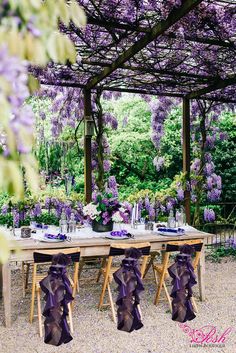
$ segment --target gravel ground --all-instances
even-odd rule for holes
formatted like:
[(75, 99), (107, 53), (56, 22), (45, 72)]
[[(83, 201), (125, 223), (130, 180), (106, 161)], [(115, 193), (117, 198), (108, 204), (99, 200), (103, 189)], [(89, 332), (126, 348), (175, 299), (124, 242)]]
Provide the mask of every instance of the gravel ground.
[[(145, 281), (145, 292), (142, 296), (142, 308), (144, 328), (131, 334), (117, 330), (115, 324), (111, 321), (109, 310), (97, 311), (97, 305), (101, 287), (90, 280), (81, 283), (80, 293), (76, 298), (76, 304), (73, 316), (75, 330), (72, 341), (66, 345), (55, 347), (44, 344), (43, 339), (39, 339), (37, 320), (31, 325), (28, 321), (30, 294), (23, 300), (21, 294), (20, 269), (14, 269), (13, 274), (13, 324), (11, 329), (6, 329), (2, 322), (3, 307), (0, 301), (0, 353), (52, 353), (56, 352), (85, 353), (174, 353), (181, 351), (187, 353), (201, 353), (206, 352), (223, 353), (232, 353), (236, 351), (236, 335), (234, 331), (229, 335), (224, 347), (191, 347), (190, 338), (171, 318), (166, 302), (162, 301), (156, 308), (153, 304), (153, 299), (155, 291), (155, 287), (151, 278)], [(187, 324), (193, 329), (198, 329), (209, 324), (216, 326), (218, 334), (222, 334), (228, 327), (236, 327), (235, 309), (236, 297), (236, 262), (226, 260), (220, 264), (206, 263), (206, 289), (207, 301), (198, 303), (199, 312), (194, 320)], [(91, 271), (82, 274), (87, 278), (91, 275)]]

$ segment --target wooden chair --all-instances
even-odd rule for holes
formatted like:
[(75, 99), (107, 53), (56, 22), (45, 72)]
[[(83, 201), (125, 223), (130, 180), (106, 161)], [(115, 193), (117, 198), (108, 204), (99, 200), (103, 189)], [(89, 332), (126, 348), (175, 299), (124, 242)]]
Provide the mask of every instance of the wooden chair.
[(143, 278), (146, 278), (147, 273), (149, 272), (150, 268), (152, 268), (154, 275), (154, 276), (156, 275), (155, 272), (154, 267), (156, 258), (161, 255), (159, 251), (154, 251), (156, 252), (151, 252), (149, 256), (148, 262), (147, 264)]
[[(113, 279), (113, 273), (119, 268), (112, 266), (114, 256), (119, 256), (124, 255), (126, 249), (133, 247), (139, 249), (142, 253), (142, 260), (141, 267), (140, 272), (141, 270), (141, 276), (143, 277), (146, 267), (150, 251), (150, 243), (146, 242), (143, 243), (137, 243), (132, 244), (122, 243), (112, 244), (110, 247), (109, 255), (108, 259), (105, 259), (103, 265), (105, 266), (101, 269), (100, 273), (104, 278), (102, 289), (99, 302), (98, 309), (100, 309), (104, 306), (108, 305), (111, 307), (112, 317), (113, 321), (116, 322), (116, 318), (115, 307), (112, 297), (111, 289), (110, 284)], [(105, 304), (104, 299), (106, 289), (108, 292), (109, 303)]]
[[(160, 298), (162, 288), (164, 288), (165, 294), (169, 304), (171, 312), (172, 308), (171, 298), (168, 291), (165, 281), (169, 276), (168, 272), (170, 253), (179, 251), (181, 246), (185, 244), (192, 245), (195, 250), (195, 255), (193, 261), (193, 267), (195, 272), (196, 270), (200, 259), (202, 247), (203, 245), (203, 241), (199, 239), (195, 240), (173, 241), (171, 241), (166, 244), (166, 248), (164, 253), (163, 258), (162, 264), (154, 265), (154, 270), (156, 273), (155, 277), (157, 286), (157, 290), (154, 301), (154, 304), (157, 305)], [(197, 308), (196, 303), (194, 298), (192, 296), (192, 301), (193, 307), (195, 312), (197, 312)]]
[[(71, 284), (73, 297), (75, 297), (76, 291), (78, 287), (78, 276), (79, 268), (80, 252), (80, 248), (65, 248), (61, 249), (45, 250), (34, 252), (33, 255), (34, 259), (33, 268), (32, 291), (31, 298), (30, 319), (30, 323), (34, 322), (33, 321), (34, 314), (35, 296), (37, 296), (37, 314), (39, 325), (39, 333), (41, 338), (43, 336), (42, 323), (41, 297), (41, 290), (39, 282), (47, 275), (47, 272), (41, 273), (38, 272), (38, 266), (48, 264), (50, 266), (53, 255), (60, 253), (67, 254), (65, 255), (70, 255), (71, 259), (74, 264), (74, 270), (73, 279), (68, 275)], [(72, 310), (72, 306), (71, 302), (68, 306), (69, 312), (69, 325), (71, 333), (73, 333)]]

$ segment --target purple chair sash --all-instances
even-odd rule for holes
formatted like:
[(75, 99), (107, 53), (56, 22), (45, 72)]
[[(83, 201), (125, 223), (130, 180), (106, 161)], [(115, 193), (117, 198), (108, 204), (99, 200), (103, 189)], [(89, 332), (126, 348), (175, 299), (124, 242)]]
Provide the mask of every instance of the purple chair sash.
[(181, 253), (176, 256), (175, 263), (168, 268), (168, 271), (172, 279), (172, 285), (173, 285), (171, 293), (172, 301), (172, 320), (180, 322), (185, 322), (189, 320), (192, 320), (196, 317), (194, 313), (191, 301), (192, 293), (192, 287), (197, 283), (196, 278), (193, 267), (191, 261), (191, 254)]
[(139, 250), (134, 248), (131, 248), (126, 251), (125, 256), (126, 256), (122, 261), (121, 267), (116, 271), (113, 275), (115, 281), (118, 285), (118, 296), (116, 302), (118, 306), (117, 314), (118, 316), (118, 330), (129, 332), (140, 329), (144, 325), (141, 321), (141, 317), (138, 306), (140, 302), (140, 294), (144, 289), (139, 268), (138, 259), (142, 254)]
[(58, 346), (64, 343), (68, 343), (73, 339), (70, 333), (69, 327), (67, 322), (68, 308), (68, 304), (74, 299), (72, 296), (72, 291), (69, 280), (67, 276), (66, 267), (70, 262), (70, 258), (66, 255), (62, 254), (57, 254), (53, 259), (52, 264), (49, 269), (48, 275), (40, 282), (40, 286), (42, 290), (45, 294), (44, 298), (46, 303), (43, 312), (44, 317), (45, 315), (44, 327), (45, 325), (45, 337), (44, 342), (51, 345)]

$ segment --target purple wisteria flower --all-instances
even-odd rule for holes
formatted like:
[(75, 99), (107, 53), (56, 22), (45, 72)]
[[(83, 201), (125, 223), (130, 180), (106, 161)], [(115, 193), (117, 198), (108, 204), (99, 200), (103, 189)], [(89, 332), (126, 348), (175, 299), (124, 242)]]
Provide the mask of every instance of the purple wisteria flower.
[(204, 218), (205, 222), (210, 222), (210, 223), (215, 221), (215, 214), (214, 210), (207, 208), (205, 208), (204, 211)]
[(233, 238), (231, 238), (227, 240), (227, 242), (228, 246), (234, 248), (232, 249), (236, 249), (236, 240)]
[(150, 201), (148, 196), (146, 196), (145, 199), (144, 203), (145, 205), (146, 210), (149, 211), (150, 207)]
[(150, 206), (148, 210), (149, 215), (149, 219), (151, 220), (155, 220), (155, 209), (154, 204), (150, 204)]
[(106, 193), (112, 193), (113, 197), (118, 197), (118, 188), (115, 176), (110, 176), (108, 179), (108, 181), (106, 189)]
[(3, 205), (1, 210), (1, 214), (4, 215), (6, 215), (7, 214), (9, 209), (8, 205)]
[(215, 166), (213, 162), (208, 162), (206, 163), (205, 164), (204, 171), (205, 175), (209, 176), (210, 175), (214, 172)]
[(218, 201), (220, 198), (221, 194), (221, 190), (217, 189), (212, 189), (212, 190), (207, 192), (207, 196), (208, 200), (212, 201), (213, 202)]
[(200, 170), (200, 159), (196, 158), (195, 159), (192, 164), (191, 167), (191, 171), (192, 171), (196, 174), (198, 174)]
[(153, 161), (153, 164), (158, 172), (163, 168), (165, 161), (166, 160), (162, 157), (155, 157)]
[(161, 212), (165, 213), (166, 211), (166, 207), (164, 205), (160, 204), (160, 208)]
[(13, 215), (13, 223), (14, 227), (19, 227), (20, 223), (20, 216), (18, 210), (14, 209), (12, 213)]
[(184, 190), (182, 189), (178, 189), (177, 192), (177, 197), (179, 201), (183, 201), (184, 199)]
[(167, 97), (160, 97), (159, 100), (154, 100), (150, 102), (150, 105), (152, 117), (152, 123), (151, 121), (153, 133), (152, 134), (152, 141), (154, 145), (157, 149), (159, 149), (161, 141), (161, 139), (164, 133), (164, 122), (170, 111), (173, 105), (173, 100)]
[(118, 128), (118, 122), (117, 120), (111, 113), (107, 112), (103, 114), (103, 118), (105, 125), (110, 125), (111, 128), (115, 130)]
[(109, 172), (111, 168), (111, 164), (109, 160), (104, 160), (103, 163), (103, 167), (105, 172)]
[[(21, 61), (16, 57), (10, 56), (6, 46), (2, 46), (0, 49), (0, 76), (5, 86), (8, 85), (7, 99), (9, 103), (11, 118), (9, 123), (11, 131), (15, 137), (16, 147), (18, 152), (23, 154), (31, 152), (31, 144), (29, 138), (28, 143), (24, 137), (25, 135), (32, 136), (33, 132), (34, 116), (33, 112), (30, 106), (24, 103), (29, 96), (29, 91), (27, 83), (28, 78), (27, 75), (27, 68), (26, 63)], [(12, 150), (13, 146), (8, 145), (7, 134), (5, 140), (5, 156), (15, 151)]]
[(211, 153), (207, 152), (206, 152), (204, 156), (205, 162), (210, 163), (212, 162), (212, 157)]
[(40, 203), (36, 203), (34, 206), (33, 210), (32, 208), (31, 216), (34, 217), (39, 217), (42, 213), (41, 205)]

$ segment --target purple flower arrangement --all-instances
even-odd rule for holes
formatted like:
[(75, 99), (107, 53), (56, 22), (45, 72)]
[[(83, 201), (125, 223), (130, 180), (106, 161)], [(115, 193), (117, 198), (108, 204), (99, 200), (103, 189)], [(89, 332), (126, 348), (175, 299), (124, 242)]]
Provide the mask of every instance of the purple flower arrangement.
[(87, 219), (87, 220), (92, 221), (96, 220), (100, 224), (106, 225), (111, 222), (128, 222), (129, 218), (129, 212), (127, 208), (123, 207), (118, 201), (117, 197), (114, 197), (112, 193), (106, 193), (100, 194), (100, 193), (95, 196), (94, 201), (83, 207), (83, 211), (84, 215)]

